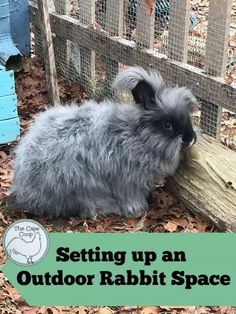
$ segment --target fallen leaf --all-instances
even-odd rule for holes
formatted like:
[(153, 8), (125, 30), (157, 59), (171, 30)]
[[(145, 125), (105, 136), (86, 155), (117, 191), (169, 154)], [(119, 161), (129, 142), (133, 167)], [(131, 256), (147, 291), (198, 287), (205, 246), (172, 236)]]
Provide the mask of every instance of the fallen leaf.
[(15, 288), (10, 285), (7, 285), (3, 290), (5, 294), (6, 294), (10, 297), (13, 302), (19, 301), (23, 299), (22, 298)]
[(9, 220), (7, 219), (6, 218), (2, 212), (0, 210), (0, 219), (3, 223), (7, 225), (8, 223), (9, 225)]
[(68, 223), (74, 228), (75, 227), (79, 225), (81, 225), (82, 221), (82, 220), (77, 219), (73, 217), (70, 217), (70, 219)]
[(144, 217), (141, 217), (138, 221), (137, 225), (135, 226), (134, 231), (139, 231), (143, 229), (144, 228), (144, 224), (147, 216), (147, 212), (145, 212), (143, 216)]
[[(176, 310), (177, 310), (179, 314), (179, 312), (183, 313), (194, 314), (198, 313), (196, 311), (197, 307), (195, 306), (161, 306), (160, 308), (171, 313), (172, 313)], [(203, 308), (202, 309), (203, 311)]]
[(177, 230), (177, 225), (173, 223), (171, 221), (169, 222), (168, 223), (164, 225), (164, 228), (168, 231), (173, 232)]
[(115, 312), (113, 311), (108, 307), (104, 307), (104, 308), (99, 309), (99, 311), (95, 313), (100, 314), (111, 314)]
[(156, 307), (146, 307), (142, 309), (141, 314), (159, 314), (160, 312), (158, 308)]
[(83, 224), (83, 232), (90, 232), (86, 219)]

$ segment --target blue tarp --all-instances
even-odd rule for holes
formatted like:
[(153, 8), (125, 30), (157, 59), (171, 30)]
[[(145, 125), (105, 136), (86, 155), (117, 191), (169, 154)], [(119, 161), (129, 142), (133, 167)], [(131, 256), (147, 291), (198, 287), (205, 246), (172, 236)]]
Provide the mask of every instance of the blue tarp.
[(28, 4), (28, 0), (9, 0), (10, 8), (10, 16), (11, 32), (14, 43), (16, 44), (21, 53), (25, 56), (29, 56), (30, 54), (30, 40), (29, 23)]
[(30, 54), (30, 40), (29, 27), (28, 4), (27, 0), (11, 0), (9, 3), (9, 0), (0, 0), (0, 63), (8, 69), (12, 69), (15, 71), (21, 70), (21, 63), (22, 55), (29, 56)]

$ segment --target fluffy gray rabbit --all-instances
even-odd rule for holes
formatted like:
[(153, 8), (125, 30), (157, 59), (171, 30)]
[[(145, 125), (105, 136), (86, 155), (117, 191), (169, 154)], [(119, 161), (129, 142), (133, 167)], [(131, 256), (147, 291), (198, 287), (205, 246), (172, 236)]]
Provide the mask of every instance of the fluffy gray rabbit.
[(131, 67), (118, 74), (112, 87), (116, 90), (130, 90), (134, 99), (135, 104), (117, 103), (108, 100), (98, 104), (94, 101), (88, 101), (79, 108), (75, 105), (65, 106), (57, 106), (37, 115), (35, 121), (16, 149), (16, 156), (14, 160), (14, 176), (9, 199), (9, 205), (14, 209), (25, 209), (35, 214), (53, 216), (66, 216), (73, 215), (83, 218), (94, 218), (105, 215), (116, 214), (127, 217), (136, 217), (142, 215), (148, 206), (147, 199), (156, 180), (173, 175), (177, 168), (181, 157), (182, 150), (196, 142), (196, 134), (193, 128), (190, 115), (197, 104), (197, 100), (188, 89), (181, 87), (167, 87), (158, 72), (137, 67)]

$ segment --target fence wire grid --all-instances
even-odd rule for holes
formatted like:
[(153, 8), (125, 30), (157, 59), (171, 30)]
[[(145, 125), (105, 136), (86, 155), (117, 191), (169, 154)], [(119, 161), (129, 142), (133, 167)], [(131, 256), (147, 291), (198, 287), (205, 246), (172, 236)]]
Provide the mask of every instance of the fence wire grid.
[[(129, 65), (135, 65), (152, 66), (158, 69), (166, 80), (172, 84), (185, 85), (197, 91), (197, 96), (201, 105), (201, 111), (197, 112), (194, 118), (195, 122), (200, 124), (203, 131), (212, 136), (220, 138), (223, 143), (236, 150), (236, 101), (229, 102), (225, 95), (231, 99), (235, 99), (236, 77), (236, 0), (121, 0), (50, 0), (48, 5), (51, 14), (63, 19), (63, 23), (52, 26), (54, 49), (58, 74), (71, 83), (79, 82), (84, 86), (87, 96), (102, 99), (106, 97), (115, 97), (111, 88), (111, 84), (117, 73)], [(33, 0), (30, 12), (34, 39), (35, 51), (37, 55), (42, 56), (42, 47), (40, 25), (36, 18), (37, 6), (37, 0)], [(205, 77), (216, 77), (222, 83), (221, 88), (215, 83), (208, 82)], [(166, 60), (173, 60), (172, 67)], [(71, 24), (80, 25), (74, 28)], [(157, 54), (158, 63), (154, 59)]]

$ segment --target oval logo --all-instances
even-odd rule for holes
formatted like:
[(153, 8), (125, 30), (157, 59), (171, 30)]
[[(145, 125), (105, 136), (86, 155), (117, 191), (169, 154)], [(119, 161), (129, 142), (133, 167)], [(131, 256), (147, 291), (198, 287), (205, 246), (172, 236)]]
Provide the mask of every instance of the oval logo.
[(6, 255), (9, 259), (15, 263), (20, 265), (29, 266), (37, 263), (41, 261), (46, 255), (48, 251), (49, 243), (49, 239), (48, 234), (45, 228), (39, 223), (33, 220), (29, 219), (22, 219), (15, 222), (8, 227), (5, 232), (3, 238), (3, 248)]

